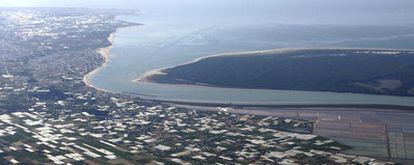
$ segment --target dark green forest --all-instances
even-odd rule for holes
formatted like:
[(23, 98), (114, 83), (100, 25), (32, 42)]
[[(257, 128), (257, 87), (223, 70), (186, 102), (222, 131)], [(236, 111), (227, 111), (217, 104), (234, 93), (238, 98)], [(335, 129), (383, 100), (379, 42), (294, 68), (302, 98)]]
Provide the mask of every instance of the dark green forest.
[(147, 77), (148, 80), (160, 83), (209, 85), (210, 86), (238, 88), (273, 89), (296, 90), (323, 91), (380, 94), (409, 96), (414, 94), (414, 51), (384, 50), (368, 50), (346, 49), (315, 49), (313, 50), (296, 50), (281, 52), (245, 55), (217, 56), (205, 58), (189, 64), (177, 66), (163, 70), (166, 74)]

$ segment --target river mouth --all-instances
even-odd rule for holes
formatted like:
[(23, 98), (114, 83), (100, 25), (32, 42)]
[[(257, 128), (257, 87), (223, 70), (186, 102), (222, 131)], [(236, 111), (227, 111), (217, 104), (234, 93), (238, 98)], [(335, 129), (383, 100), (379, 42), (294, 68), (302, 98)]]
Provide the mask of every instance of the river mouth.
[[(97, 72), (89, 77), (89, 81), (94, 87), (112, 92), (133, 94), (145, 99), (169, 101), (208, 103), (279, 105), (353, 105), (357, 104), (370, 105), (414, 106), (414, 98), (408, 97), (344, 93), (301, 91), (221, 88), (200, 86), (159, 84), (142, 82), (137, 83), (132, 81), (151, 70), (180, 64), (213, 54), (232, 52), (287, 48), (307, 48), (324, 47), (347, 48), (361, 47), (366, 48), (379, 47), (383, 49), (410, 49), (414, 48), (409, 46), (396, 47), (392, 43), (397, 41), (404, 44), (408, 40), (414, 41), (414, 29), (405, 27), (389, 26), (367, 27), (363, 26), (309, 25), (274, 24), (270, 25), (257, 24), (237, 25), (220, 25), (215, 23), (204, 25), (179, 20), (175, 22), (146, 18), (131, 16), (123, 16), (118, 19), (133, 22), (143, 23), (145, 25), (122, 28), (115, 33), (113, 43), (108, 60), (108, 64)], [(361, 33), (355, 36), (345, 36), (341, 34), (346, 31), (359, 30), (363, 31), (365, 29), (373, 32)], [(322, 33), (316, 33), (311, 36), (299, 37), (310, 29), (318, 30)], [(374, 31), (389, 31), (387, 34), (381, 35)], [(274, 36), (269, 36), (269, 31), (276, 31)], [(321, 34), (326, 31), (331, 31), (330, 34)], [(371, 44), (361, 45), (363, 41)], [(339, 29), (339, 32), (332, 32)]]

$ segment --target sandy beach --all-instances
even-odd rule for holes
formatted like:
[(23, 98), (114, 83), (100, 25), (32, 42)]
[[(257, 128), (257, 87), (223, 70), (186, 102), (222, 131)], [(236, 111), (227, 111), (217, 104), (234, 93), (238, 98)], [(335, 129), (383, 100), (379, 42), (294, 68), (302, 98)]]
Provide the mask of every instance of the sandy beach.
[(301, 50), (303, 49), (297, 49), (286, 48), (282, 49), (278, 49), (264, 50), (254, 51), (238, 52), (220, 53), (194, 59), (194, 60), (177, 65), (161, 68), (156, 69), (145, 72), (144, 74), (133, 80), (133, 82), (148, 83), (157, 83), (148, 79), (153, 76), (160, 75), (164, 75), (168, 74), (165, 71), (172, 68), (190, 64), (195, 63), (201, 60), (208, 58), (220, 56), (233, 56), (248, 55), (265, 54), (269, 54), (277, 52), (281, 53), (286, 51)]
[(112, 32), (107, 38), (107, 39), (110, 43), (110, 46), (101, 48), (100, 48), (96, 51), (103, 57), (104, 61), (100, 66), (95, 69), (84, 76), (82, 80), (87, 86), (92, 87), (98, 90), (107, 92), (109, 92), (103, 89), (98, 88), (92, 85), (90, 78), (95, 74), (102, 68), (106, 67), (108, 64), (109, 59), (110, 51), (113, 45), (113, 43), (114, 37), (116, 32)]

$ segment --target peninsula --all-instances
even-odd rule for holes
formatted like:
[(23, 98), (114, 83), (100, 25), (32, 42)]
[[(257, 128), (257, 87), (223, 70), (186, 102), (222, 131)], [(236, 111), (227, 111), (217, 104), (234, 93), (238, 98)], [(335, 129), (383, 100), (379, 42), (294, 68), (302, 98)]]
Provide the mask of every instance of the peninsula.
[(347, 92), (357, 93), (409, 96), (414, 96), (414, 51), (404, 50), (349, 49), (286, 49), (280, 50), (263, 51), (244, 53), (235, 53), (219, 55), (198, 59), (192, 62), (176, 66), (149, 72), (138, 80), (143, 81), (157, 83), (200, 85), (219, 87), (265, 89), (299, 90), (314, 91)]

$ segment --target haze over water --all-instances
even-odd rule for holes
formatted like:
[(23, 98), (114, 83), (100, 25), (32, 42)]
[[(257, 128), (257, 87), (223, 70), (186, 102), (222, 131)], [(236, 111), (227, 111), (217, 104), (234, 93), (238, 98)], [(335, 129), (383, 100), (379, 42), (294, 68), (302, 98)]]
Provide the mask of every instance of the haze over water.
[(414, 15), (414, 3), (410, 0), (389, 1), (385, 0), (367, 0), (363, 1), (355, 0), (330, 1), (320, 0), (261, 0), (257, 1), (241, 0), (230, 0), (224, 1), (218, 0), (204, 1), (182, 0), (172, 0), (116, 1), (88, 1), (83, 3), (76, 1), (43, 1), (48, 5), (81, 6), (107, 8), (132, 8), (141, 10), (141, 16), (122, 16), (118, 19), (134, 22), (143, 23), (145, 26), (124, 28), (117, 31), (108, 67), (104, 68), (90, 79), (96, 87), (116, 92), (130, 92), (142, 94), (151, 98), (160, 99), (207, 102), (274, 104), (377, 104), (414, 105), (414, 98), (318, 92), (266, 90), (230, 89), (220, 88), (197, 87), (134, 83), (131, 81), (149, 70), (176, 65), (198, 58), (218, 53), (240, 51), (249, 51), (280, 48), (335, 47), (365, 47), (388, 48), (402, 48), (411, 49), (414, 38), (414, 30), (411, 16)]

